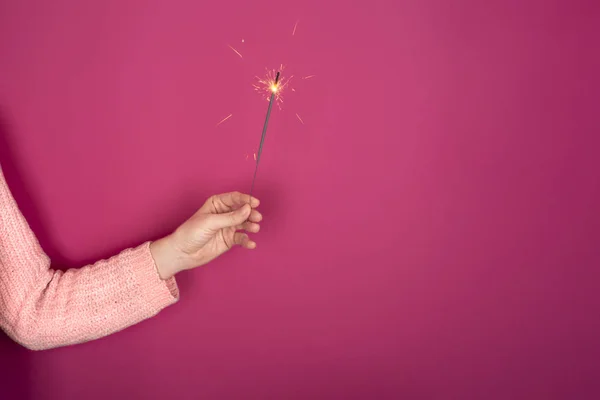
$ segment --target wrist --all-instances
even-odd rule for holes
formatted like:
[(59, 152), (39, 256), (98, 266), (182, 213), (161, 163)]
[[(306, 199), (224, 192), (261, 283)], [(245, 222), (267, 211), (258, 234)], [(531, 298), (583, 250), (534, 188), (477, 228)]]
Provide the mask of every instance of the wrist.
[(172, 277), (182, 270), (183, 261), (181, 255), (172, 244), (172, 237), (170, 235), (155, 241), (150, 244), (150, 251), (155, 263), (159, 275), (161, 279), (166, 280)]

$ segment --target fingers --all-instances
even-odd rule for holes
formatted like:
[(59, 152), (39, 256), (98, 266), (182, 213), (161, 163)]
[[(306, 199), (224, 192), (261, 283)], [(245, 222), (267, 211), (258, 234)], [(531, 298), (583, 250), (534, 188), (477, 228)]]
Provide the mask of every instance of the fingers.
[(249, 221), (257, 223), (261, 221), (262, 221), (262, 214), (258, 211), (253, 209), (250, 214), (250, 215), (248, 219)]
[(260, 230), (260, 225), (258, 224), (263, 218), (261, 213), (256, 210), (252, 210), (249, 217), (247, 221), (235, 227), (238, 230), (245, 230), (249, 232), (255, 233)]
[(243, 247), (248, 249), (252, 249), (256, 248), (256, 243), (249, 239), (248, 235), (244, 233), (240, 232), (236, 232), (233, 239), (234, 243), (234, 244), (239, 245)]
[(250, 204), (252, 208), (256, 208), (261, 203), (258, 199), (253, 197), (251, 198), (248, 194), (244, 194), (239, 192), (231, 192), (213, 196), (217, 207), (222, 205), (222, 209), (216, 210), (219, 212), (227, 211), (238, 208), (246, 204)]
[(244, 230), (248, 232), (255, 233), (259, 232), (260, 228), (259, 224), (246, 221), (242, 224), (236, 226), (236, 230)]
[(209, 228), (215, 230), (236, 227), (243, 224), (248, 218), (250, 216), (251, 210), (250, 206), (246, 204), (234, 211), (223, 213), (210, 215), (207, 221)]

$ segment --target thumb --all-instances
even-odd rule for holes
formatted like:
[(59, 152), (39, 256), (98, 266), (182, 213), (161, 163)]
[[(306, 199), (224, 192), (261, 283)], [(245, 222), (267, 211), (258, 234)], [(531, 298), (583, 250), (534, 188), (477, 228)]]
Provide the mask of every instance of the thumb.
[(250, 215), (251, 209), (250, 205), (246, 204), (245, 205), (236, 210), (227, 213), (219, 214), (215, 214), (210, 217), (208, 222), (210, 227), (211, 228), (216, 230), (225, 228), (234, 227), (241, 224), (247, 220)]

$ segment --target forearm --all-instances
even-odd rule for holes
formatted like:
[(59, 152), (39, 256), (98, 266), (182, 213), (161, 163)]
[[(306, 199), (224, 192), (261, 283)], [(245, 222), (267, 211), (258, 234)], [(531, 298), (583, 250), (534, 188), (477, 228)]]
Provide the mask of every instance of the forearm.
[(41, 349), (68, 345), (98, 338), (125, 328), (155, 314), (166, 306), (176, 301), (178, 293), (174, 278), (162, 281), (147, 243), (134, 249), (127, 250), (116, 256), (79, 269), (73, 269), (65, 272), (52, 270), (48, 259), (18, 208), (8, 188), (0, 170), (0, 328), (17, 341), (32, 349)]
[[(12, 290), (2, 286), (3, 296), (7, 300), (4, 305), (3, 329), (16, 341), (31, 349), (43, 349), (79, 343), (99, 338), (121, 330), (154, 315), (166, 306), (175, 302), (178, 297), (178, 290), (174, 279), (162, 280), (157, 273), (147, 243), (134, 249), (127, 250), (116, 256), (79, 269), (72, 269), (65, 272), (47, 269), (31, 279), (28, 287), (12, 287)], [(18, 301), (20, 291), (28, 293), (23, 300)]]

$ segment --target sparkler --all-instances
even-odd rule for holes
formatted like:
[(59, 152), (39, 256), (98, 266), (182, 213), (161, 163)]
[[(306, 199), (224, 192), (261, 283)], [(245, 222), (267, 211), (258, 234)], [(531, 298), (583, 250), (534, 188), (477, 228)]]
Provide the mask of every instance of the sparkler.
[[(258, 152), (253, 154), (255, 162), (255, 168), (250, 191), (250, 196), (252, 196), (254, 189), (257, 173), (262, 153), (271, 112), (274, 103), (278, 106), (281, 111), (283, 100), (282, 93), (293, 77), (294, 76), (282, 77), (284, 66), (281, 64), (279, 70), (266, 70), (266, 74), (263, 78), (256, 77), (257, 81), (253, 86), (258, 93), (269, 103), (260, 141)], [(243, 60), (243, 55), (235, 48), (228, 44), (229, 49)], [(231, 113), (216, 124), (217, 127), (230, 119), (232, 115)], [(292, 36), (295, 36), (299, 23), (298, 19), (294, 25), (292, 31)], [(308, 80), (314, 78), (316, 75), (301, 76), (301, 80)], [(300, 124), (305, 124), (301, 116), (296, 112), (296, 116)], [(249, 160), (249, 154), (246, 154), (246, 160)], [(295, 88), (291, 87), (291, 91), (296, 92)], [(241, 42), (244, 43), (245, 39), (241, 38)]]
[(272, 108), (273, 103), (277, 101), (280, 89), (279, 84), (280, 72), (277, 72), (275, 78), (269, 86), (271, 93), (269, 101), (269, 104), (263, 128), (260, 142), (257, 155), (255, 156), (256, 162), (255, 169), (250, 192), (250, 196), (252, 197), (255, 182), (258, 168), (266, 135), (269, 120)]

